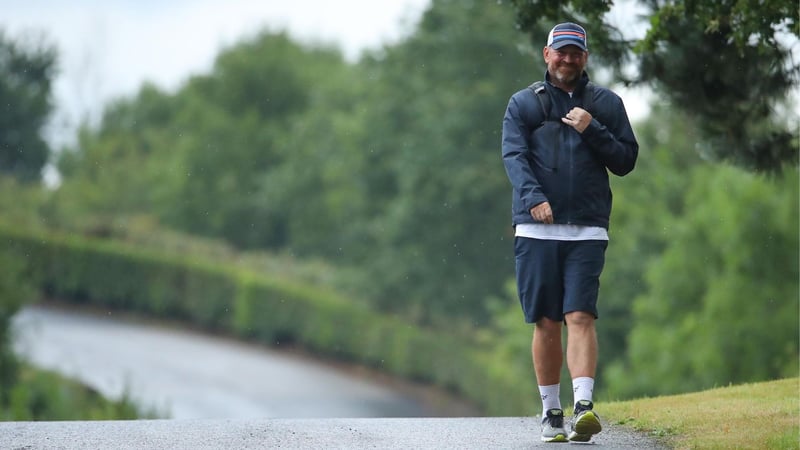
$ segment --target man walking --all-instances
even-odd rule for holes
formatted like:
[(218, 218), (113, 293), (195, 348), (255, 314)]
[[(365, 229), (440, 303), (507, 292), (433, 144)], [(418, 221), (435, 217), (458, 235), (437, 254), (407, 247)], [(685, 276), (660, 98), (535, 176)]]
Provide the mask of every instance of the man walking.
[[(503, 122), (502, 153), (505, 168), (512, 186), (512, 223), (515, 229), (515, 253), (518, 294), (526, 322), (535, 324), (532, 341), (533, 365), (543, 404), (542, 423), (542, 440), (546, 442), (588, 442), (602, 427), (592, 399), (598, 354), (598, 346), (595, 325), (600, 276), (604, 263), (612, 201), (608, 172), (622, 177), (633, 170), (638, 154), (638, 146), (621, 98), (610, 90), (592, 84), (584, 70), (589, 56), (585, 29), (575, 23), (561, 23), (550, 31), (543, 54), (547, 69), (544, 80), (514, 94), (509, 101)], [(562, 347), (562, 323), (566, 324), (567, 334), (566, 358), (574, 389), (574, 414), (569, 432), (565, 428), (559, 390), (564, 354)]]

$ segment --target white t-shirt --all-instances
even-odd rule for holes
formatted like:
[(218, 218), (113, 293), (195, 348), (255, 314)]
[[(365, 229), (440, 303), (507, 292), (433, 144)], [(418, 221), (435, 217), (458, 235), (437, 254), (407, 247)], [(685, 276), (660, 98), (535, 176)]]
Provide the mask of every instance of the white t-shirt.
[(609, 240), (607, 231), (604, 227), (578, 225), (560, 224), (525, 223), (516, 225), (515, 236), (522, 237), (546, 240), (573, 241), (590, 240)]
[[(523, 223), (516, 226), (515, 236), (522, 237), (546, 240), (570, 241), (593, 240), (609, 240), (608, 234), (606, 229), (602, 227), (562, 224)], [(573, 97), (573, 92), (569, 92), (569, 96)]]

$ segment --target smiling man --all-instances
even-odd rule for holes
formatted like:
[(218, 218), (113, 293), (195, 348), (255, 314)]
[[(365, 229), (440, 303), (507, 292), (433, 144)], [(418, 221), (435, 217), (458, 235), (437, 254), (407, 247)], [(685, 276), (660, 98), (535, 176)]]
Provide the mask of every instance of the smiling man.
[[(592, 399), (598, 351), (595, 321), (598, 317), (599, 278), (604, 265), (612, 200), (608, 172), (622, 176), (633, 170), (638, 154), (638, 146), (622, 101), (614, 92), (590, 83), (585, 70), (589, 57), (586, 31), (574, 22), (555, 25), (549, 34), (542, 54), (547, 67), (544, 82), (538, 82), (512, 95), (503, 120), (502, 154), (506, 171), (512, 186), (512, 224), (515, 229), (515, 253), (518, 294), (526, 322), (534, 324), (532, 351), (534, 369), (543, 405), (541, 440), (547, 442), (588, 442), (602, 427)], [(574, 414), (567, 432), (560, 400), (560, 374), (564, 358), (562, 346), (562, 323), (566, 323), (567, 335), (566, 358), (574, 393)]]

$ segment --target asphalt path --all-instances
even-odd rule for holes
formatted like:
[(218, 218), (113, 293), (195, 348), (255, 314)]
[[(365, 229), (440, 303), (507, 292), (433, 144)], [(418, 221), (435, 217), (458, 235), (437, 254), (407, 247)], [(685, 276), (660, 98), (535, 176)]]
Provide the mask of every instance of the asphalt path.
[[(538, 417), (463, 417), (463, 413), (475, 414), (474, 410), (452, 398), (394, 380), (382, 378), (259, 346), (134, 320), (46, 307), (27, 307), (14, 317), (15, 350), (37, 365), (71, 375), (112, 398), (127, 391), (138, 402), (169, 409), (171, 420), (0, 422), (0, 448), (80, 450), (90, 448), (139, 449), (242, 449), (246, 448), (395, 449), (516, 449), (571, 447), (584, 444), (542, 444)], [(604, 430), (587, 445), (596, 449), (666, 449), (658, 440), (628, 428), (603, 421)]]
[(457, 449), (494, 449), (573, 448), (587, 446), (592, 450), (607, 449), (665, 449), (663, 445), (652, 439), (627, 429), (610, 426), (588, 444), (569, 443), (565, 444), (542, 443), (539, 438), (537, 418), (500, 417), (487, 418), (371, 418), (175, 420), (68, 422), (0, 422), (0, 443), (6, 444), (4, 448), (33, 450), (42, 449), (79, 450), (90, 449), (158, 449), (181, 450), (270, 449), (426, 449), (436, 450)]
[(13, 321), (15, 352), (40, 367), (54, 370), (82, 381), (110, 398), (119, 398), (125, 393), (141, 407), (157, 413), (157, 417), (184, 419), (371, 417), (422, 417), (476, 414), (475, 410), (455, 399), (400, 381), (377, 377), (365, 371), (351, 370), (313, 360), (292, 352), (278, 351), (267, 347), (117, 316), (111, 313), (94, 313), (42, 306), (29, 306), (18, 312)]

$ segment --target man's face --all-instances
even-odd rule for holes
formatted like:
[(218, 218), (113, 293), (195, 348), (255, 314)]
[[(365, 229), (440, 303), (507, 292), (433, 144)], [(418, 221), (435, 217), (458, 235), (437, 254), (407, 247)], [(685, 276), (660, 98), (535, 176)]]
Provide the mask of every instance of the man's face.
[(558, 49), (554, 49), (550, 47), (544, 47), (543, 53), (549, 74), (558, 83), (564, 86), (573, 86), (580, 77), (585, 67), (588, 60), (588, 53), (573, 45), (568, 45)]

